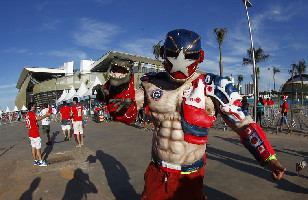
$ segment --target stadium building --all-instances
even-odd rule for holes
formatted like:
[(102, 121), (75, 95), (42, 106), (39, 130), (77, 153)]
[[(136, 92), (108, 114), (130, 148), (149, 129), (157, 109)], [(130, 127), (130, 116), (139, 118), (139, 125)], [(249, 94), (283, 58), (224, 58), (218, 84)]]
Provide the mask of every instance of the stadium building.
[(300, 99), (301, 99), (301, 94), (302, 90), (301, 85), (303, 80), (303, 94), (304, 100), (307, 100), (308, 96), (308, 75), (306, 74), (302, 74), (302, 81), (299, 75), (294, 76), (292, 81), (292, 77), (284, 84), (281, 86), (280, 90), (283, 94), (288, 95), (291, 99), (292, 95), (295, 100)]
[[(140, 83), (139, 78), (143, 75), (141, 74), (157, 71), (158, 63), (156, 59), (120, 52), (110, 51), (96, 61), (88, 60), (82, 60), (80, 63), (80, 70), (74, 70), (74, 62), (66, 62), (62, 67), (56, 68), (24, 67), (18, 80), (16, 87), (19, 90), (15, 100), (15, 106), (21, 108), (31, 102), (35, 102), (37, 106), (41, 106), (46, 103), (50, 105), (55, 105), (62, 102), (58, 100), (70, 100), (75, 96), (83, 97), (86, 95), (91, 95), (92, 87), (97, 84), (104, 84), (106, 81), (108, 68), (112, 59), (115, 55), (119, 55), (127, 57), (134, 61), (133, 71), (135, 75), (135, 87), (139, 87)], [(160, 62), (159, 71), (165, 71)], [(138, 63), (142, 63), (138, 74)]]

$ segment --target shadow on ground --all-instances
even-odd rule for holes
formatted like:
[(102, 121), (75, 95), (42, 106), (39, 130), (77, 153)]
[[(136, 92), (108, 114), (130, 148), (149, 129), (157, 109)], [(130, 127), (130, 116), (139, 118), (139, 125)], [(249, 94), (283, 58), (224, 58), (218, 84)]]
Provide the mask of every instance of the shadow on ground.
[[(270, 177), (270, 172), (268, 168), (261, 168), (259, 167), (257, 162), (251, 159), (235, 154), (228, 152), (209, 146), (207, 146), (207, 158), (213, 160), (215, 160), (235, 169), (239, 170), (246, 173), (251, 174), (255, 176), (266, 180), (272, 182), (272, 180)], [(301, 193), (308, 194), (308, 189), (304, 188), (299, 185), (292, 183), (284, 178), (281, 180), (276, 182), (276, 187), (281, 190), (293, 192), (297, 193)], [(285, 176), (296, 176), (295, 173), (290, 172), (286, 171), (288, 172), (285, 172)], [(247, 162), (247, 164), (242, 163), (243, 161)], [(256, 164), (252, 165), (250, 165), (254, 163)]]
[(90, 163), (94, 163), (98, 160), (101, 164), (104, 170), (106, 178), (107, 178), (108, 184), (116, 200), (117, 199), (134, 200), (142, 198), (141, 197), (141, 195), (137, 194), (135, 190), (129, 181), (130, 179), (129, 175), (125, 167), (117, 160), (112, 156), (103, 152), (102, 150), (98, 150), (97, 149), (95, 157), (94, 155), (89, 155), (87, 159)]
[(89, 179), (89, 175), (85, 173), (80, 169), (79, 168), (74, 171), (74, 177), (67, 183), (65, 193), (62, 199), (63, 200), (78, 200), (87, 199), (87, 194), (90, 193), (96, 193), (98, 192), (96, 187)]
[(51, 153), (53, 149), (53, 145), (55, 144), (55, 140), (57, 136), (60, 132), (59, 131), (55, 131), (54, 133), (53, 131), (51, 138), (50, 138), (52, 143), (51, 145), (47, 145), (42, 153), (42, 158), (43, 160), (47, 160), (48, 157), (50, 153)]
[(38, 177), (34, 179), (30, 185), (29, 189), (22, 194), (19, 200), (32, 200), (33, 198), (32, 196), (34, 191), (37, 189), (40, 183), (41, 179), (42, 178)]

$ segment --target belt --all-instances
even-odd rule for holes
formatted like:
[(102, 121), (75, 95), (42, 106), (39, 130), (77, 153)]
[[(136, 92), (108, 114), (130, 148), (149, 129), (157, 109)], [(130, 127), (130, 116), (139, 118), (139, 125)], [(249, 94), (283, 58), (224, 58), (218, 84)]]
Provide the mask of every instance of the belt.
[(204, 158), (203, 156), (201, 159), (189, 164), (185, 165), (179, 165), (166, 162), (159, 159), (152, 155), (152, 159), (151, 161), (156, 164), (163, 170), (167, 172), (177, 173), (184, 174), (189, 174), (197, 171), (205, 165)]

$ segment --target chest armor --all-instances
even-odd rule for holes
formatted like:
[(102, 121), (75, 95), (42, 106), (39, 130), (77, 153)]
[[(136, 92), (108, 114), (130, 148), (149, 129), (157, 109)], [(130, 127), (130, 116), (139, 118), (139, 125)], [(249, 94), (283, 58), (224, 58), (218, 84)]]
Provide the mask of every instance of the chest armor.
[(206, 107), (205, 98), (206, 94), (205, 93), (205, 89), (207, 85), (204, 81), (204, 73), (196, 79), (192, 83), (192, 85), (189, 90), (185, 91), (183, 97), (181, 119), (182, 126), (184, 133), (184, 139), (188, 142), (196, 144), (203, 144), (207, 142), (207, 136), (210, 128), (213, 124), (217, 116), (209, 116), (205, 111)]

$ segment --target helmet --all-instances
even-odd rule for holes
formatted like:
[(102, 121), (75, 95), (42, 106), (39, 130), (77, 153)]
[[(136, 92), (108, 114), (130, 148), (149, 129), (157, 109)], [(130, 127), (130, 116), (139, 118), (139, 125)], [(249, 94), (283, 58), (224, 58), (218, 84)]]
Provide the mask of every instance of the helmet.
[(204, 57), (204, 53), (202, 49), (201, 50), (201, 45), (200, 36), (195, 32), (183, 29), (178, 29), (171, 31), (167, 34), (165, 42), (161, 54), (165, 61), (164, 65), (167, 72), (172, 79), (179, 82), (182, 82), (191, 77), (196, 71), (198, 67), (198, 64), (202, 62)]

